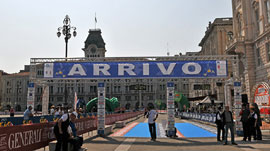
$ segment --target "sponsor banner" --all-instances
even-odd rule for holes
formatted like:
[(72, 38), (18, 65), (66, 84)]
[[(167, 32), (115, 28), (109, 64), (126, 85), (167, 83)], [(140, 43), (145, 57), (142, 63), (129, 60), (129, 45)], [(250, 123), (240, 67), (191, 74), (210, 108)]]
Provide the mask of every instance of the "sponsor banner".
[[(235, 115), (239, 115), (240, 111), (242, 107), (241, 106), (242, 102), (241, 89), (241, 82), (236, 82), (238, 81), (234, 82), (234, 109)], [(240, 121), (240, 116), (235, 116), (235, 120), (236, 120), (235, 126), (237, 131), (242, 130), (242, 126), (241, 122), (237, 122)]]
[(174, 83), (172, 82), (168, 82), (167, 85), (167, 107), (168, 115), (167, 113), (168, 121), (167, 125), (168, 131), (170, 131), (174, 130), (174, 123), (175, 119), (174, 118), (175, 114), (174, 105)]
[(34, 104), (35, 94), (35, 90), (34, 83), (29, 83), (28, 87), (27, 100), (27, 109), (30, 105), (31, 106), (34, 108)]
[(209, 122), (210, 122), (214, 123), (216, 119), (215, 114), (205, 114), (193, 113), (184, 112), (180, 113), (180, 115), (181, 117), (195, 119), (204, 121)]
[[(55, 140), (55, 137), (53, 131), (53, 126), (56, 124), (53, 122), (48, 122), (50, 123), (45, 123), (26, 125), (21, 125), (6, 127), (1, 127), (0, 130), (0, 151), (20, 151), (24, 150), (26, 151), (35, 150), (46, 146), (50, 143), (48, 142)], [(98, 129), (97, 128), (97, 120), (92, 118), (84, 118), (80, 119), (76, 119), (75, 125), (77, 130), (77, 134), (80, 135), (87, 132)], [(136, 112), (132, 113), (124, 113), (128, 115), (124, 116), (122, 115), (124, 114), (110, 115), (109, 115), (112, 120), (113, 123), (116, 122), (116, 117), (121, 117), (123, 121), (124, 120), (128, 118), (134, 117), (138, 115), (144, 113), (142, 112)]]
[(97, 121), (98, 126), (99, 134), (105, 134), (103, 133), (105, 129), (105, 88), (104, 83), (98, 83), (98, 114), (97, 112), (98, 122)]
[(42, 98), (42, 115), (48, 115), (49, 101), (49, 86), (45, 86)]
[(136, 62), (138, 61), (122, 62), (62, 62), (48, 63), (44, 65), (44, 78), (88, 78), (92, 79), (101, 78), (129, 78), (133, 77), (138, 78), (162, 78), (166, 77), (171, 78), (185, 78), (189, 77), (191, 78), (214, 77), (227, 77), (227, 62), (219, 60), (202, 60), (200, 61), (144, 61)]

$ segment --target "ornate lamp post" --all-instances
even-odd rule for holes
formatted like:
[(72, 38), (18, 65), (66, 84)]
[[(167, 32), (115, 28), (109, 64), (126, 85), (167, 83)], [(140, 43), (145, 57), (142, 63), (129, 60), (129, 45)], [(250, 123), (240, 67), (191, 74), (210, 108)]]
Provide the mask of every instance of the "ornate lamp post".
[[(61, 35), (61, 31), (64, 36), (65, 41), (66, 45), (65, 54), (66, 61), (67, 61), (68, 45), (68, 40), (72, 37), (71, 30), (73, 30), (73, 35), (75, 38), (76, 34), (77, 36), (76, 27), (73, 27), (69, 24), (71, 23), (70, 19), (68, 15), (66, 15), (63, 21), (63, 25), (64, 23), (63, 27), (59, 27), (58, 29), (57, 36), (60, 37)], [(65, 103), (67, 103), (67, 99), (68, 91), (67, 93), (66, 81), (65, 83), (65, 89), (64, 93), (65, 99)]]
[(70, 19), (68, 15), (66, 15), (64, 20), (63, 21), (63, 25), (64, 23), (63, 27), (59, 27), (58, 29), (57, 36), (60, 37), (61, 35), (61, 31), (62, 33), (65, 37), (64, 37), (66, 45), (65, 58), (67, 58), (68, 42), (68, 40), (72, 37), (71, 32), (72, 29), (73, 31), (73, 35), (75, 38), (76, 34), (77, 36), (76, 27), (73, 27), (69, 24), (71, 23)]

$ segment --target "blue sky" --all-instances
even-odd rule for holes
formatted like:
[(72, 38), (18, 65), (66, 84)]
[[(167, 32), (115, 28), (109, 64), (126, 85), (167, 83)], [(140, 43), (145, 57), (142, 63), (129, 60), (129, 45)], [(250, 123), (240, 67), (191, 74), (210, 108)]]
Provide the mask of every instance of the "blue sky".
[(106, 44), (107, 53), (106, 57), (129, 56), (166, 56), (168, 50), (171, 55), (182, 53), (189, 51), (199, 51), (200, 47), (198, 45), (204, 34), (209, 21), (213, 21), (215, 18), (228, 17), (232, 16), (231, 0), (23, 0), (6, 0), (1, 2), (0, 9), (0, 53), (0, 69), (10, 73), (17, 72), (22, 69), (25, 64), (29, 64), (31, 58), (59, 58), (65, 56), (65, 48), (64, 37), (56, 37), (57, 28), (63, 25), (63, 18), (68, 14), (71, 19), (71, 25), (77, 27), (77, 36), (70, 39), (69, 44), (68, 57), (84, 57), (82, 49), (88, 34), (88, 30), (95, 28), (95, 12), (97, 17), (97, 28), (101, 28), (103, 38)]

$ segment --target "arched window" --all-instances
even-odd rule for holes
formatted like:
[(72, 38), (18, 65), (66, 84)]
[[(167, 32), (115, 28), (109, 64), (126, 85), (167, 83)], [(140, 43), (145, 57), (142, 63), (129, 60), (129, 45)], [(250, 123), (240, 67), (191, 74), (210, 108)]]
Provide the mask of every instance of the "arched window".
[(267, 1), (264, 1), (265, 7), (265, 11), (267, 23), (270, 24), (270, 1), (269, 0), (265, 0)]
[(237, 15), (237, 19), (238, 27), (237, 26), (238, 30), (239, 36), (242, 36), (242, 14), (238, 13)]

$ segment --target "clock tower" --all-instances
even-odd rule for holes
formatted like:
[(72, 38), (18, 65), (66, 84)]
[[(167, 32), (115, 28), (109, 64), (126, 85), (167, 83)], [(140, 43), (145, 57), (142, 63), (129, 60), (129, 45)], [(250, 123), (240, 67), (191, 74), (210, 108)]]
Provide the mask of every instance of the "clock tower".
[(105, 53), (106, 51), (105, 47), (105, 43), (101, 35), (101, 30), (99, 29), (90, 29), (89, 32), (89, 34), (85, 42), (85, 46), (81, 49), (84, 51), (85, 55), (85, 57), (89, 58), (104, 57), (105, 57)]

